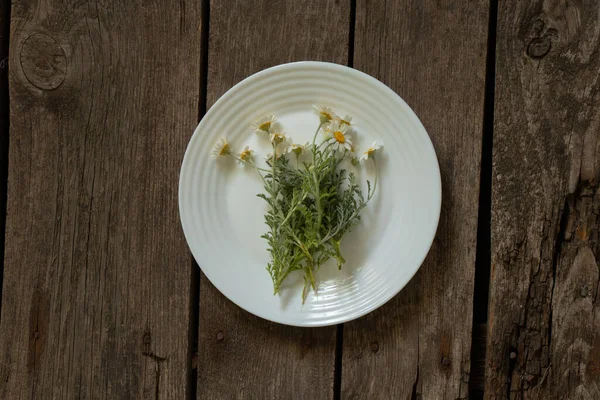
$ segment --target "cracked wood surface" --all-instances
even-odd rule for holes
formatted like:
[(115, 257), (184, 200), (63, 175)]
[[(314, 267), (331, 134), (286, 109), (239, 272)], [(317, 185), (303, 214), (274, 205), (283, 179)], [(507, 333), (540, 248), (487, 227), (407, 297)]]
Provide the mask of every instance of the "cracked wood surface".
[[(198, 364), (198, 399), (240, 398), (277, 399), (307, 398), (328, 399), (333, 397), (336, 336), (336, 327), (312, 329), (296, 328), (268, 322), (248, 313), (229, 301), (202, 274), (200, 289), (199, 351)], [(207, 103), (210, 107), (225, 91), (244, 78), (265, 68), (282, 63), (303, 60), (319, 60), (347, 64), (348, 54), (350, 1), (332, 1), (310, 0), (284, 2), (272, 0), (245, 2), (229, 0), (213, 0), (210, 4), (209, 46), (207, 88)]]
[(342, 399), (466, 398), (470, 366), (473, 285), (474, 279), (486, 60), (488, 13), (489, 4), (484, 1), (443, 3), (436, 1), (411, 2), (359, 1), (357, 3), (354, 67), (378, 78), (400, 94), (419, 116), (432, 139), (439, 159), (443, 186), (442, 214), (436, 238), (431, 251), (419, 272), (401, 293), (384, 306), (365, 317), (345, 325), (343, 342)]
[(10, 68), (10, 161), (2, 317), (0, 325), (0, 399), (35, 398), (185, 398), (188, 390), (191, 258), (179, 225), (177, 209), (177, 181), (185, 146), (197, 122), (200, 42), (198, 2), (154, 3), (140, 1), (100, 2), (38, 1), (12, 1)]
[(600, 161), (600, 7), (596, 1), (577, 1), (553, 0), (529, 2), (511, 1), (500, 2), (498, 17), (495, 120), (493, 151), (492, 235), (492, 260), (485, 396), (491, 399), (600, 399), (600, 315), (598, 258), (600, 254), (600, 243), (598, 235), (600, 200), (598, 189)]

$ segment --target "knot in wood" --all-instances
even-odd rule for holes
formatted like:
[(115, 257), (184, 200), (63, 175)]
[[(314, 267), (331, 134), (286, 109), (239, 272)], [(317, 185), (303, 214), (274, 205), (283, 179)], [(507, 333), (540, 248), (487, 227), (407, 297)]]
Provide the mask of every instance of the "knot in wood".
[(217, 341), (219, 341), (219, 342), (223, 340), (224, 339), (224, 335), (222, 331), (219, 331), (216, 336)]
[(59, 87), (66, 77), (67, 65), (66, 55), (63, 49), (55, 39), (48, 35), (41, 33), (35, 33), (25, 39), (19, 54), (22, 71), (29, 82), (36, 87), (42, 90), (52, 90)]
[(517, 355), (514, 351), (509, 353), (511, 354), (509, 355), (510, 359), (514, 359), (513, 360), (517, 357)]
[(373, 353), (377, 353), (379, 349), (379, 346), (377, 342), (373, 342), (370, 344), (370, 348)]
[(587, 297), (588, 293), (588, 289), (587, 286), (582, 286), (580, 290), (580, 294), (582, 298), (583, 298)]
[(35, 339), (38, 339), (40, 337), (40, 333), (37, 331), (35, 331), (33, 335)]
[(541, 58), (545, 56), (549, 52), (551, 48), (551, 41), (548, 35), (542, 37), (534, 38), (529, 44), (527, 49), (527, 53), (530, 57), (535, 58)]
[(149, 346), (151, 343), (151, 333), (149, 332), (145, 332), (143, 336), (143, 343), (145, 346)]
[(442, 367), (448, 367), (450, 364), (450, 359), (447, 357), (443, 357), (441, 363)]

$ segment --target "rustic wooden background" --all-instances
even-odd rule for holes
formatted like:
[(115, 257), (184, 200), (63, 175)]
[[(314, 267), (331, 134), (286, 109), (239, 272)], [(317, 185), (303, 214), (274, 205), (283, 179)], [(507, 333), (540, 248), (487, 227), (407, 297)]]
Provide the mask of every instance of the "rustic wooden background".
[[(477, 1), (296, 0), (201, 0), (159, 1), (7, 0), (0, 1), (0, 194), (3, 262), (0, 272), (0, 398), (305, 399), (600, 399), (600, 240), (598, 230), (600, 222), (600, 3), (594, 0)], [(262, 68), (297, 60), (322, 60), (348, 65), (375, 76), (399, 93), (416, 111), (431, 136), (439, 158), (444, 190), (441, 222), (431, 253), (415, 278), (396, 298), (366, 317), (334, 328), (300, 329), (270, 323), (246, 313), (224, 298), (200, 273), (187, 248), (178, 220), (177, 191), (179, 167), (189, 138), (202, 114), (231, 86)]]

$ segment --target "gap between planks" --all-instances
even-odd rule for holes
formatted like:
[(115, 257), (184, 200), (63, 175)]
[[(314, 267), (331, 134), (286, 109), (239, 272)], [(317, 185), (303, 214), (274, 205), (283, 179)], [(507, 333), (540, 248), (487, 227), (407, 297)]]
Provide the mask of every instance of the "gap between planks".
[[(333, 400), (341, 400), (342, 380), (342, 368), (343, 364), (342, 360), (343, 352), (343, 341), (344, 323), (337, 325), (336, 336), (336, 342), (334, 367)], [(348, 59), (347, 63), (348, 67), (353, 68), (354, 62), (354, 46), (355, 36), (356, 14), (356, 0), (350, 0), (349, 25), (348, 48)]]
[[(198, 353), (200, 306), (200, 268), (190, 252), (190, 257), (191, 261), (190, 265), (192, 269), (191, 276), (190, 305), (190, 336), (188, 340), (189, 352), (188, 391), (188, 398), (192, 400), (197, 399), (198, 369)], [(203, 118), (207, 110), (207, 90), (208, 68), (209, 22), (210, 24), (210, 0), (202, 0), (201, 5), (200, 57), (199, 61), (200, 71), (198, 111), (198, 123)]]
[(491, 230), (492, 162), (495, 88), (496, 37), (498, 4), (497, 0), (491, 0), (489, 14), (484, 103), (480, 185), (476, 258), (476, 264), (473, 303), (472, 341), (471, 354), (471, 361), (469, 389), (469, 397), (473, 399), (484, 399), (485, 372), (488, 308), (491, 262)]
[[(198, 398), (198, 348), (200, 316), (200, 267), (190, 252), (192, 275), (190, 295), (190, 326), (189, 353), (189, 371), (188, 398), (194, 400)], [(201, 11), (200, 48), (200, 80), (198, 83), (198, 123), (206, 115), (208, 71), (208, 41), (210, 18), (210, 0), (202, 0)]]

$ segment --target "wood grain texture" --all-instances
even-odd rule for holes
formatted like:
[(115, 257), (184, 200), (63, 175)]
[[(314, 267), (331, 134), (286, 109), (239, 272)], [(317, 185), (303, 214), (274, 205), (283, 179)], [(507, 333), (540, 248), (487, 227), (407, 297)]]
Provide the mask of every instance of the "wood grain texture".
[(345, 325), (344, 332), (342, 383), (342, 399), (467, 398), (470, 363), (473, 283), (474, 277), (485, 78), (488, 12), (489, 4), (483, 1), (471, 2), (442, 2), (429, 0), (420, 2), (357, 1), (354, 66), (376, 77), (398, 92), (418, 114), (431, 137), (439, 159), (442, 177), (443, 193), (441, 220), (431, 252), (417, 275), (398, 296), (372, 314)]
[(4, 249), (5, 243), (4, 239), (6, 215), (6, 202), (7, 178), (9, 135), (9, 107), (8, 84), (8, 59), (9, 37), (10, 15), (10, 1), (0, 2), (0, 233), (0, 319), (1, 321), (2, 309), (1, 301), (3, 282), (4, 256)]
[[(332, 398), (333, 390), (336, 328), (332, 327), (321, 329), (305, 329), (288, 327), (268, 322), (247, 313), (229, 301), (202, 274), (201, 278), (200, 303), (198, 381), (198, 399), (228, 398), (285, 399), (323, 399)], [(348, 48), (350, 1), (328, 1), (308, 0), (289, 2), (266, 0), (249, 2), (248, 1), (210, 1), (209, 66), (207, 82), (207, 105), (212, 105), (225, 91), (245, 77), (262, 69), (281, 63), (302, 60), (321, 60), (347, 64)]]
[(515, 0), (499, 2), (497, 45), (495, 123), (493, 159), (492, 256), (487, 363), (486, 395), (491, 399), (600, 399), (600, 312), (598, 259), (600, 255), (600, 242), (598, 236), (600, 201), (598, 190), (600, 159), (600, 7), (597, 1), (575, 1), (557, 0), (521, 2)]
[(140, 1), (96, 2), (55, 0), (51, 1), (12, 1), (10, 77), (11, 134), (6, 259), (0, 339), (0, 398), (184, 398), (188, 389), (190, 259), (177, 214), (177, 186), (180, 161), (197, 120), (200, 45), (199, 2), (160, 3)]

